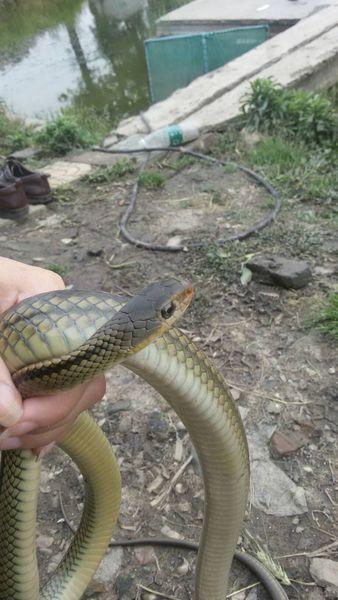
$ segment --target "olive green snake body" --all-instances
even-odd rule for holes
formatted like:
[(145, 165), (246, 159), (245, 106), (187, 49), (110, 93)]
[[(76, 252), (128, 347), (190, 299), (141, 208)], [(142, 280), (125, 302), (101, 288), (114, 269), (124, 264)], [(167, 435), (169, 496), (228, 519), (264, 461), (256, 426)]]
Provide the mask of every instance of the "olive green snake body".
[[(241, 418), (221, 375), (204, 354), (182, 332), (171, 326), (190, 304), (192, 289), (172, 279), (146, 287), (131, 300), (117, 299), (104, 292), (58, 291), (29, 298), (5, 313), (0, 321), (0, 353), (7, 363), (14, 381), (24, 398), (73, 386), (120, 362), (147, 381), (167, 400), (186, 426), (196, 450), (202, 469), (205, 493), (205, 512), (196, 570), (195, 600), (224, 600), (228, 585), (228, 577), (234, 554), (258, 576), (274, 600), (286, 600), (287, 595), (270, 573), (253, 557), (235, 551), (246, 507), (249, 484), (249, 461), (247, 444)], [(106, 550), (119, 512), (121, 483), (116, 459), (107, 440), (88, 414), (83, 412), (60, 445), (76, 462), (84, 476), (86, 487), (85, 505), (80, 525), (64, 558), (51, 578), (40, 591), (35, 547), (37, 503), (40, 463), (29, 450), (6, 451), (2, 453), (0, 479), (0, 600), (80, 600)]]

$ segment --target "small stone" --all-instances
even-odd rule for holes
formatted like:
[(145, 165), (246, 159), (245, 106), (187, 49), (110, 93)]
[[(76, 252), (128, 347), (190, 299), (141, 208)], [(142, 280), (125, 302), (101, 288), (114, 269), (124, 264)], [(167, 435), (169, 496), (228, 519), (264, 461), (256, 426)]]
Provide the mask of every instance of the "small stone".
[(50, 573), (51, 573), (56, 569), (62, 558), (63, 554), (62, 552), (59, 552), (55, 554), (54, 555), (49, 563), (47, 567), (47, 572)]
[(21, 161), (25, 161), (33, 158), (37, 158), (41, 153), (41, 152), (42, 151), (37, 148), (31, 147), (27, 147), (25, 148), (11, 153), (11, 157), (17, 160)]
[(273, 414), (277, 415), (281, 413), (282, 409), (281, 405), (276, 402), (271, 401), (267, 404), (266, 409), (268, 413)]
[(119, 412), (123, 412), (127, 411), (131, 409), (131, 401), (129, 400), (122, 400), (112, 403), (114, 404), (109, 404), (108, 408), (107, 409), (108, 416), (110, 417), (114, 415)]
[(176, 493), (179, 494), (185, 493), (184, 492), (184, 488), (182, 484), (183, 483), (177, 483), (174, 488)]
[(166, 536), (173, 539), (180, 540), (182, 539), (182, 535), (175, 531), (170, 528), (169, 526), (165, 525), (161, 528), (161, 533)]
[(135, 551), (135, 556), (139, 564), (143, 566), (153, 562), (155, 561), (155, 554), (153, 549), (149, 546), (147, 546), (143, 547), (135, 548), (134, 553)]
[(303, 468), (303, 470), (307, 473), (313, 473), (313, 471), (312, 467), (308, 465), (304, 465)]
[(299, 534), (303, 532), (305, 528), (301, 526), (297, 526), (295, 529), (295, 531), (298, 535)]
[(294, 453), (302, 447), (306, 443), (306, 439), (300, 434), (293, 434), (287, 435), (282, 432), (276, 430), (273, 434), (270, 441), (272, 450), (276, 452), (280, 456), (286, 456)]
[(310, 590), (308, 598), (308, 600), (325, 600), (324, 594), (323, 593), (321, 589), (321, 588), (316, 587), (318, 588)]
[(42, 204), (37, 204), (35, 205), (30, 205), (29, 210), (29, 217), (33, 217), (35, 218), (40, 217), (44, 217), (48, 210), (46, 205)]
[(238, 407), (242, 420), (245, 421), (249, 412), (249, 409), (247, 407), (239, 406)]
[(166, 246), (175, 248), (181, 246), (182, 244), (182, 238), (179, 236), (173, 236), (167, 240)]
[(188, 573), (189, 569), (189, 562), (184, 558), (183, 557), (181, 565), (177, 568), (177, 572), (181, 575), (185, 575)]
[(230, 389), (232, 397), (235, 401), (239, 400), (241, 394), (240, 390), (231, 387)]
[(309, 265), (305, 261), (291, 260), (280, 256), (269, 254), (261, 254), (256, 256), (246, 263), (246, 266), (252, 271), (254, 279), (264, 283), (280, 285), (281, 287), (297, 289), (304, 287), (308, 284), (311, 278), (311, 273)]
[(104, 249), (100, 246), (93, 246), (87, 250), (87, 254), (88, 256), (97, 257), (102, 255), (104, 251)]
[(315, 558), (311, 560), (310, 567), (310, 572), (312, 576), (318, 585), (325, 588), (331, 586), (337, 588), (338, 593), (338, 562), (330, 559), (322, 558)]
[(51, 536), (47, 536), (42, 534), (40, 534), (37, 539), (37, 546), (40, 551), (44, 553), (50, 554), (52, 551), (50, 547), (53, 543), (55, 539)]
[(167, 420), (165, 416), (161, 412), (157, 411), (153, 411), (149, 416), (148, 423), (148, 436), (157, 438), (161, 440), (167, 439), (169, 429), (169, 425)]
[(133, 585), (133, 579), (131, 575), (118, 575), (116, 578), (115, 582), (115, 586), (117, 594), (117, 598), (121, 599), (126, 597), (126, 595), (131, 589)]
[(261, 133), (255, 131), (251, 132), (244, 128), (240, 133), (242, 139), (246, 146), (250, 149), (251, 149), (256, 145), (262, 140), (262, 134), (259, 134)]
[(118, 142), (118, 136), (112, 133), (109, 136), (104, 139), (103, 146), (106, 147), (112, 146)]
[(74, 243), (72, 238), (63, 238), (62, 240), (61, 238), (61, 241), (64, 245), (69, 246), (67, 245), (72, 245)]
[(120, 416), (118, 429), (120, 433), (127, 433), (131, 431), (132, 427), (132, 418), (130, 414), (125, 414)]
[(330, 367), (328, 370), (329, 373), (331, 374), (335, 374), (336, 370), (335, 367)]
[(293, 518), (292, 521), (293, 524), (298, 525), (299, 523), (299, 516), (298, 518), (297, 516)]
[(115, 577), (121, 566), (123, 554), (123, 550), (120, 548), (114, 548), (110, 549), (101, 562), (99, 567), (95, 575), (95, 579), (100, 582), (105, 584), (109, 584)]

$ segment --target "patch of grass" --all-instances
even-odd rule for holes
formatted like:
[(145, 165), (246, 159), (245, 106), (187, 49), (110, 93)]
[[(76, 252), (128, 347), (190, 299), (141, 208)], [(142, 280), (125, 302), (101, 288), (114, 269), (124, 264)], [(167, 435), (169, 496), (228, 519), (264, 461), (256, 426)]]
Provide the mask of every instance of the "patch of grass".
[(218, 157), (235, 158), (240, 162), (247, 165), (260, 172), (279, 190), (283, 197), (287, 199), (294, 198), (301, 201), (313, 201), (323, 204), (332, 204), (337, 200), (338, 178), (337, 155), (329, 149), (318, 146), (306, 144), (300, 140), (290, 139), (277, 135), (273, 136), (267, 135), (251, 149), (247, 147), (236, 128), (232, 128), (220, 136), (214, 151)]
[(24, 121), (19, 118), (8, 118), (5, 108), (0, 101), (0, 153), (7, 155), (30, 145), (39, 145), (44, 153), (51, 155), (62, 156), (74, 149), (87, 147), (99, 143), (102, 139), (111, 129), (113, 125), (111, 118), (103, 111), (98, 111), (90, 107), (70, 107), (63, 110), (61, 114), (54, 119), (47, 122), (41, 130), (35, 133), (32, 127), (25, 126)]
[(242, 262), (245, 262), (247, 253), (247, 244), (244, 242), (235, 242), (229, 242), (223, 245), (217, 243), (209, 245), (208, 249), (204, 257), (204, 268), (206, 267), (208, 271), (213, 271), (216, 276), (226, 285), (240, 280)]
[(69, 203), (73, 201), (75, 196), (75, 192), (71, 185), (65, 185), (64, 186), (60, 186), (55, 189), (54, 191), (54, 195), (57, 200), (62, 204), (65, 203)]
[(201, 190), (205, 193), (210, 194), (210, 199), (212, 204), (220, 205), (224, 204), (221, 193), (220, 191), (212, 187), (206, 187)]
[(252, 130), (259, 131), (270, 134), (277, 133), (286, 137), (300, 140), (304, 143), (317, 144), (337, 144), (337, 136), (338, 119), (333, 102), (326, 96), (299, 89), (292, 89), (284, 88), (277, 82), (271, 79), (257, 79), (251, 83), (251, 89), (242, 103), (241, 110), (245, 126)]
[(117, 160), (113, 165), (105, 167), (100, 167), (93, 173), (86, 175), (83, 179), (88, 182), (93, 184), (97, 184), (106, 183), (114, 181), (134, 172), (135, 166), (132, 160), (124, 158)]
[(257, 166), (277, 166), (281, 172), (287, 171), (291, 168), (293, 169), (304, 164), (304, 148), (298, 144), (276, 137), (272, 137), (268, 136), (258, 143), (255, 147), (248, 151), (248, 157), (252, 165)]
[(104, 136), (108, 133), (112, 126), (111, 117), (104, 111), (98, 111), (90, 107), (81, 107), (73, 106), (64, 109), (56, 118), (47, 122), (41, 131), (35, 135), (35, 142), (40, 145), (45, 153), (57, 156), (62, 156), (77, 148), (85, 148), (100, 142)]
[(8, 118), (4, 107), (0, 103), (0, 153), (6, 155), (17, 150), (19, 150), (27, 146), (31, 143), (33, 135), (32, 129), (25, 126), (23, 121), (18, 118), (16, 119)]
[(321, 235), (313, 228), (299, 223), (291, 227), (280, 223), (279, 225), (271, 226), (260, 232), (258, 241), (260, 249), (264, 248), (264, 252), (280, 254), (301, 259), (317, 256), (323, 242)]
[(176, 171), (179, 171), (190, 165), (194, 164), (197, 160), (191, 156), (187, 155), (183, 155), (176, 159), (172, 158), (166, 162), (165, 166)]
[(68, 267), (66, 265), (59, 263), (50, 263), (52, 264), (47, 264), (45, 268), (58, 274), (62, 277), (65, 277), (68, 271)]
[(329, 299), (327, 305), (323, 310), (321, 315), (317, 321), (317, 325), (321, 330), (329, 335), (338, 341), (338, 292), (332, 295)]
[(229, 164), (225, 165), (224, 168), (224, 172), (228, 174), (230, 174), (234, 173), (238, 171), (238, 166), (234, 163), (229, 162)]
[(146, 170), (141, 172), (139, 177), (139, 181), (140, 187), (147, 189), (157, 189), (163, 187), (166, 179), (165, 175), (159, 171), (153, 170)]

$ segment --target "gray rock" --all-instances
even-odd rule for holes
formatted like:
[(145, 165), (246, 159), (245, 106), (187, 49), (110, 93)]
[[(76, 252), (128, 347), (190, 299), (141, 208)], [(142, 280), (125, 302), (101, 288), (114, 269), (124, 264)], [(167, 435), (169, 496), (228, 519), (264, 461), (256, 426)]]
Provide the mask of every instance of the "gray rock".
[(338, 593), (338, 562), (329, 559), (321, 558), (315, 558), (311, 560), (310, 568), (310, 572), (316, 583), (322, 587), (335, 587)]
[(162, 440), (167, 439), (169, 428), (169, 424), (167, 419), (161, 412), (157, 411), (153, 411), (149, 416), (148, 422), (147, 433), (150, 437), (156, 438)]
[(127, 597), (128, 592), (130, 591), (132, 587), (134, 582), (132, 576), (130, 575), (118, 575), (116, 578), (115, 585), (117, 596), (118, 598), (122, 600)]
[(278, 467), (270, 460), (268, 445), (269, 440), (275, 428), (269, 426), (267, 427), (260, 427), (257, 431), (247, 433), (250, 453), (251, 465), (251, 497), (253, 505), (267, 514), (271, 514), (277, 516), (291, 516), (307, 512), (308, 508), (304, 489), (296, 484)]
[(276, 402), (270, 400), (266, 407), (267, 412), (271, 413), (269, 414), (277, 415), (281, 413), (282, 412), (282, 408), (281, 405)]
[(113, 581), (121, 566), (123, 554), (122, 548), (113, 548), (107, 553), (101, 562), (99, 567), (95, 575), (95, 579), (103, 583), (107, 584)]
[(254, 279), (264, 283), (275, 284), (287, 288), (292, 288), (296, 289), (304, 287), (308, 284), (311, 278), (311, 271), (309, 265), (304, 261), (300, 261), (270, 254), (260, 254), (252, 259), (245, 265), (252, 271)]
[(42, 151), (37, 148), (32, 147), (28, 147), (23, 149), (15, 151), (11, 155), (11, 157), (15, 158), (17, 160), (21, 161), (25, 161), (34, 158), (38, 158)]

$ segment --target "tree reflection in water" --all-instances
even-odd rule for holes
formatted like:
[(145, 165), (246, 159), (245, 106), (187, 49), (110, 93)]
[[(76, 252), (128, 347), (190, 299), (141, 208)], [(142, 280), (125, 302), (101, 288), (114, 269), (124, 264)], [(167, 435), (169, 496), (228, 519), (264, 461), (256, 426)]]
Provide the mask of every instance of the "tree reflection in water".
[[(81, 0), (57, 0), (51, 3), (45, 0), (6, 0), (10, 3), (8, 10), (0, 9), (0, 33), (13, 31), (17, 22), (18, 5), (22, 6), (26, 18), (20, 19), (15, 40), (15, 65), (31, 58), (30, 66), (32, 73), (29, 92), (31, 97), (37, 94), (43, 95), (41, 88), (48, 86), (48, 78), (53, 78), (53, 72), (47, 68), (49, 57), (47, 51), (43, 57), (38, 56), (36, 60), (40, 62), (40, 68), (31, 64), (34, 59), (34, 45), (47, 32), (53, 41), (50, 45), (51, 63), (56, 62), (59, 53), (62, 57), (54, 75), (62, 84), (63, 89), (60, 94), (60, 84), (52, 103), (45, 108), (52, 113), (63, 105), (72, 105), (77, 108), (92, 107), (98, 112), (108, 113), (113, 121), (138, 112), (149, 104), (146, 66), (143, 43), (144, 39), (155, 34), (155, 20), (167, 12), (185, 3), (186, 0)], [(0, 58), (4, 57), (3, 64), (10, 63), (11, 59), (5, 49), (1, 52), (0, 41)], [(34, 87), (34, 80), (41, 74), (40, 89)], [(75, 57), (79, 72), (75, 72), (71, 64)], [(9, 83), (12, 87), (16, 85), (13, 75)], [(41, 65), (45, 61), (45, 74), (41, 73)], [(1, 71), (0, 73), (0, 99), (1, 97)], [(18, 94), (22, 93), (17, 82)], [(2, 20), (2, 12), (7, 23)], [(66, 35), (62, 34), (62, 28)]]

